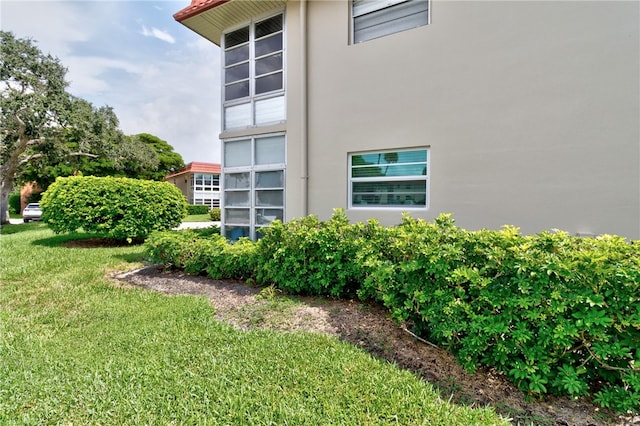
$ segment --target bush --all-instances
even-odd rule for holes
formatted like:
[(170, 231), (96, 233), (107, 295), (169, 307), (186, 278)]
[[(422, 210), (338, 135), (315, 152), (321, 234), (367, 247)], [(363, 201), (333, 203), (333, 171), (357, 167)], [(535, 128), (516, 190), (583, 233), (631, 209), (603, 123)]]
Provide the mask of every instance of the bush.
[(21, 212), (21, 196), (20, 192), (12, 192), (9, 196), (8, 204), (10, 213), (16, 214), (20, 214)]
[(220, 221), (221, 219), (221, 209), (219, 208), (212, 208), (209, 213), (210, 217), (212, 221)]
[(152, 231), (169, 229), (179, 226), (186, 213), (186, 203), (182, 194), (177, 188), (169, 183), (125, 178), (103, 177), (90, 177), (59, 178), (47, 189), (42, 198), (43, 219), (55, 233), (71, 232), (81, 229), (89, 233), (94, 233), (120, 240), (131, 240), (147, 237)]
[(218, 235), (202, 238), (193, 233), (164, 233), (149, 240), (150, 252), (157, 260), (192, 273), (205, 273), (214, 278), (255, 278), (259, 284), (271, 284), (288, 292), (374, 300), (385, 305), (396, 319), (404, 323), (418, 334), (450, 350), (463, 366), (471, 370), (484, 364), (502, 372), (522, 390), (533, 395), (552, 393), (575, 396), (592, 395), (599, 405), (621, 411), (640, 411), (640, 243), (609, 235), (587, 239), (570, 236), (563, 232), (544, 232), (523, 237), (515, 227), (470, 232), (457, 227), (450, 215), (441, 215), (432, 223), (405, 215), (400, 226), (385, 228), (372, 221), (350, 225), (342, 210), (336, 210), (330, 221), (322, 222), (312, 215), (286, 223), (274, 221), (256, 244), (244, 238), (232, 245)]
[(365, 277), (365, 262), (369, 256), (379, 249), (376, 244), (381, 228), (376, 221), (351, 225), (343, 210), (336, 209), (330, 221), (321, 222), (314, 215), (285, 223), (276, 220), (269, 227), (264, 229), (264, 234), (258, 243), (258, 259), (257, 282), (261, 284), (274, 284), (287, 292), (296, 294), (329, 295), (335, 297), (354, 297)]
[(197, 205), (189, 204), (188, 206), (187, 204), (187, 209), (188, 215), (199, 215), (208, 214), (209, 212), (209, 207), (206, 205)]
[(256, 265), (255, 242), (243, 238), (233, 244), (229, 244), (226, 239), (218, 234), (211, 234), (204, 236), (197, 230), (189, 230), (160, 232), (154, 233), (146, 240), (145, 245), (147, 255), (150, 261), (162, 264), (166, 267), (177, 268), (192, 274), (205, 274), (215, 279), (242, 279), (246, 280), (254, 277)]
[(551, 393), (578, 396), (593, 394), (600, 405), (622, 411), (640, 409), (640, 303), (640, 245), (627, 243), (623, 238), (609, 236), (587, 239), (573, 237), (561, 232), (521, 236), (516, 228), (508, 227), (500, 231), (485, 230), (470, 232), (455, 227), (449, 216), (442, 216), (432, 223), (405, 217), (402, 224), (390, 231), (393, 235), (365, 282), (362, 292), (377, 295), (398, 320), (405, 321), (424, 337), (451, 350), (464, 367), (472, 369), (480, 365), (492, 366), (506, 375), (522, 390), (537, 395)]

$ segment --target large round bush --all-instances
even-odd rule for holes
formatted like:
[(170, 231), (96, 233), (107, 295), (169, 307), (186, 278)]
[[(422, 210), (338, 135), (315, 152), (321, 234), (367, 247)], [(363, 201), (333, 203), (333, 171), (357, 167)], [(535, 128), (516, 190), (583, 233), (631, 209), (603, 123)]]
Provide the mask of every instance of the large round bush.
[(187, 206), (185, 198), (177, 188), (169, 183), (126, 178), (104, 177), (90, 177), (76, 177), (58, 178), (42, 196), (43, 221), (56, 233), (71, 232), (81, 229), (86, 232), (101, 234), (107, 237), (118, 239), (132, 239), (145, 237), (154, 231), (167, 230), (178, 226), (187, 213)]

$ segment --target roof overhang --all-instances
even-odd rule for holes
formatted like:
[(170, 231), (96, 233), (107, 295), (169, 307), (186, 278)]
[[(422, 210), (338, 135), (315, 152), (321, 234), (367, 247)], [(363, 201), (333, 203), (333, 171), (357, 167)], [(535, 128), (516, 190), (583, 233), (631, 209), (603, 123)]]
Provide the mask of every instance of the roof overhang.
[(220, 46), (222, 33), (226, 29), (242, 23), (254, 17), (284, 6), (287, 0), (192, 0), (191, 5), (173, 15), (174, 19), (201, 36), (219, 46)]

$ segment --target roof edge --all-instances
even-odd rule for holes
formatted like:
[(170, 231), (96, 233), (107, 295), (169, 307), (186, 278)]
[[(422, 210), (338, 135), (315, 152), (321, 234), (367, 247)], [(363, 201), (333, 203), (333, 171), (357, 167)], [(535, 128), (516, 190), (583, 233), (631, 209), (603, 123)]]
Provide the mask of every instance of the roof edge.
[[(192, 0), (192, 4), (185, 8), (175, 13), (173, 16), (176, 21), (181, 22), (192, 17), (209, 10), (231, 1), (232, 0)], [(197, 2), (199, 4), (193, 4)]]

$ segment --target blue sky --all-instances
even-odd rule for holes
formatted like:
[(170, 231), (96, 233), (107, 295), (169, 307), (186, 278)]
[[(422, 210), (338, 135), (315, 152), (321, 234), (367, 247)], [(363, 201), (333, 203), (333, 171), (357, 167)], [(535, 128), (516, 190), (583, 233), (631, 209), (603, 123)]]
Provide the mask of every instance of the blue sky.
[(220, 132), (220, 56), (218, 47), (194, 33), (174, 20), (173, 14), (190, 4), (190, 0), (175, 1), (153, 0), (121, 1), (0, 0), (0, 23), (3, 31), (9, 31), (19, 38), (32, 38), (43, 52), (59, 58), (61, 62), (68, 70), (69, 92), (92, 103), (96, 107), (107, 105), (113, 107), (125, 134), (150, 133), (170, 143), (187, 163), (193, 161), (220, 162), (220, 145), (217, 137)]

